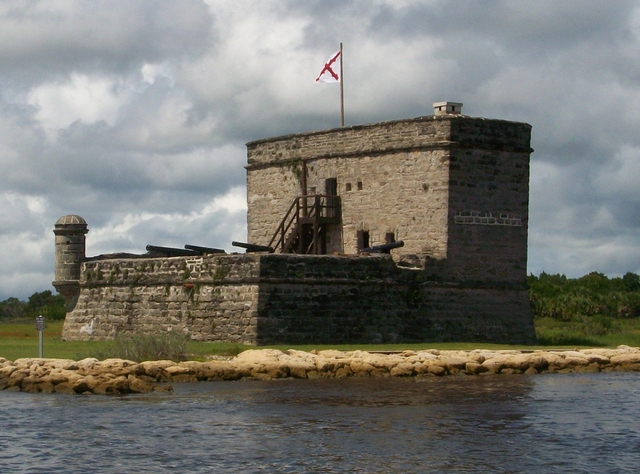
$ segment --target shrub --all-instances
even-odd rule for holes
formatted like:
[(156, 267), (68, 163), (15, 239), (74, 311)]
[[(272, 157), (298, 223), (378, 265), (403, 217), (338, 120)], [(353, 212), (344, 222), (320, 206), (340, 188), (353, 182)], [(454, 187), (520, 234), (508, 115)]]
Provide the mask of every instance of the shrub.
[(640, 317), (640, 277), (633, 273), (627, 273), (621, 278), (614, 278), (610, 279), (601, 273), (592, 272), (587, 275), (577, 279), (568, 279), (563, 275), (550, 275), (543, 272), (539, 277), (530, 275), (527, 279), (532, 310), (535, 318), (552, 318), (563, 321), (582, 321), (584, 317), (590, 317), (599, 316), (616, 319)]
[(583, 317), (581, 323), (579, 327), (579, 331), (586, 336), (601, 336), (607, 334), (614, 326), (612, 319), (605, 316), (595, 316), (593, 317)]
[[(602, 326), (596, 325), (591, 327), (590, 318), (585, 318), (586, 321), (576, 322), (561, 322), (556, 319), (550, 318), (541, 318), (536, 321), (536, 333), (539, 344), (545, 346), (571, 345), (578, 346), (595, 346), (600, 345), (598, 337), (594, 332), (601, 332)], [(603, 325), (608, 323), (602, 323)]]
[(172, 360), (176, 362), (187, 360), (189, 359), (189, 340), (186, 335), (169, 332), (160, 332), (156, 333), (125, 335), (119, 335), (109, 342), (100, 350), (91, 355), (98, 359), (117, 358), (131, 360), (138, 362), (149, 360)]

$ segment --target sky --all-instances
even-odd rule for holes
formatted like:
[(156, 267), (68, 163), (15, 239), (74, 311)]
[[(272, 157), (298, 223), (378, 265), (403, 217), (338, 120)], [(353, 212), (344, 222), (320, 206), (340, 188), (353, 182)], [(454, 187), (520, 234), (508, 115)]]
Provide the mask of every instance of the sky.
[(350, 125), (431, 115), (434, 101), (462, 102), (465, 115), (528, 122), (532, 128), (528, 273), (562, 273), (575, 278), (596, 270), (614, 277), (640, 269), (640, 1), (506, 0), (208, 0), (141, 0), (134, 2), (99, 0), (2, 0), (0, 10), (0, 301), (12, 296), (25, 299), (36, 291), (53, 290), (54, 224), (64, 214), (78, 214), (88, 221), (87, 256), (116, 252), (144, 253), (147, 244), (181, 247), (187, 243), (235, 250), (230, 241), (246, 239), (245, 143), (273, 136), (339, 127), (339, 85), (313, 83), (326, 60), (344, 43), (345, 124)]

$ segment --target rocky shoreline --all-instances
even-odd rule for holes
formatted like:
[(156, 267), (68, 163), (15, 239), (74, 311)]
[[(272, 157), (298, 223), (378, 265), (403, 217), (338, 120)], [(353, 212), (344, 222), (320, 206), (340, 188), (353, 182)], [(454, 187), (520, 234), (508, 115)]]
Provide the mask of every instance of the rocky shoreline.
[(79, 394), (110, 394), (147, 393), (153, 391), (172, 391), (171, 383), (222, 380), (297, 378), (301, 379), (359, 377), (422, 377), (456, 375), (526, 374), (615, 371), (640, 371), (640, 348), (621, 346), (615, 349), (551, 350), (547, 351), (485, 350), (461, 351), (441, 350), (407, 351), (399, 353), (382, 353), (359, 351), (346, 352), (331, 350), (305, 352), (294, 350), (283, 351), (272, 349), (248, 350), (233, 358), (212, 360), (204, 362), (190, 361), (177, 363), (165, 360), (138, 363), (120, 359), (97, 360), (92, 358), (79, 361), (60, 359), (19, 359), (13, 362), (0, 357), (0, 390), (32, 392)]

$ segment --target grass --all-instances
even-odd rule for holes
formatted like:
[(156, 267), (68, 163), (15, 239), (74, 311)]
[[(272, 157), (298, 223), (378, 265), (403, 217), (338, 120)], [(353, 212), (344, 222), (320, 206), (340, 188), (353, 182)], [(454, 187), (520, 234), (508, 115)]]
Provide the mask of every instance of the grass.
[(96, 348), (90, 353), (91, 357), (103, 360), (109, 358), (121, 358), (141, 362), (147, 360), (164, 360), (168, 359), (178, 361), (205, 359), (209, 355), (235, 355), (245, 349), (243, 345), (222, 343), (207, 343), (190, 341), (184, 334), (165, 332), (160, 333), (138, 334), (127, 336), (116, 336), (113, 341), (108, 341), (100, 348)]
[[(491, 350), (512, 349), (538, 349), (592, 347), (615, 347), (619, 345), (640, 346), (640, 319), (602, 320), (595, 319), (564, 322), (549, 318), (540, 318), (535, 320), (536, 330), (540, 346), (527, 346), (479, 343), (446, 343), (440, 342), (412, 344), (360, 344), (338, 345), (281, 345), (263, 346), (259, 348), (292, 349), (306, 351), (332, 349), (347, 351), (359, 350), (372, 351), (392, 351), (433, 349), (448, 350), (462, 350), (485, 349)], [(234, 355), (244, 350), (256, 347), (237, 344), (188, 341), (183, 349), (176, 345), (172, 354), (155, 353), (157, 357), (142, 353), (134, 353), (134, 349), (141, 349), (143, 345), (151, 346), (151, 351), (158, 350), (152, 346), (152, 341), (133, 340), (133, 347), (127, 347), (124, 341), (62, 341), (61, 336), (63, 321), (48, 322), (43, 335), (43, 355), (48, 358), (81, 359), (88, 357), (104, 358), (111, 357), (128, 357), (137, 360), (144, 358), (169, 358), (178, 359), (177, 355), (183, 350), (191, 360), (203, 360), (212, 355)], [(0, 356), (12, 360), (20, 358), (39, 357), (38, 336), (34, 321), (0, 321)]]
[[(516, 349), (522, 348), (525, 346), (519, 346), (503, 344), (482, 343), (440, 342), (429, 342), (425, 343), (378, 344), (346, 344), (324, 345), (320, 344), (310, 345), (277, 345), (261, 346), (258, 348), (270, 348), (283, 350), (292, 349), (303, 351), (319, 350), (317, 351), (326, 350), (352, 351), (359, 350), (373, 352), (394, 352), (408, 350), (414, 351), (431, 349), (448, 350), (465, 350), (484, 349), (493, 350)], [(530, 345), (525, 348), (531, 349)]]
[(539, 343), (546, 345), (569, 345), (615, 347), (622, 345), (627, 345), (640, 348), (640, 319), (614, 319), (598, 317), (584, 318), (577, 321), (572, 320), (565, 322), (550, 318), (535, 318), (536, 331)]
[[(123, 357), (113, 350), (115, 345), (113, 341), (62, 341), (61, 334), (63, 321), (53, 321), (47, 323), (43, 336), (43, 356), (47, 358), (55, 358), (79, 360), (89, 357), (103, 358), (112, 357)], [(6, 321), (0, 323), (0, 356), (10, 360), (21, 358), (34, 358), (39, 356), (39, 336), (35, 326), (35, 321)], [(234, 355), (249, 347), (237, 344), (196, 342), (188, 341), (185, 350), (193, 360), (203, 360), (210, 355)], [(138, 356), (130, 351), (129, 355)], [(122, 353), (127, 354), (126, 349)], [(124, 347), (122, 343), (120, 349)]]

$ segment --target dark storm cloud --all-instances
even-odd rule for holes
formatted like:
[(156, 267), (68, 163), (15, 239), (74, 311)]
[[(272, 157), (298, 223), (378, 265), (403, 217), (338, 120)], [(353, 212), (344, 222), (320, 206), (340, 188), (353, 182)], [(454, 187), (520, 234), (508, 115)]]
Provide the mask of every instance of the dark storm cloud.
[(203, 3), (185, 0), (158, 0), (139, 2), (76, 1), (62, 2), (28, 0), (23, 2), (8, 2), (0, 7), (0, 62), (4, 70), (3, 78), (15, 88), (40, 82), (44, 78), (63, 78), (71, 71), (91, 73), (105, 71), (112, 73), (128, 73), (136, 71), (142, 63), (162, 61), (172, 58), (195, 57), (203, 53), (211, 45), (213, 17)]
[(47, 289), (52, 278), (52, 224), (63, 214), (78, 213), (89, 222), (88, 254), (143, 250), (147, 243), (176, 246), (191, 243), (229, 248), (230, 240), (244, 240), (245, 142), (266, 137), (338, 126), (338, 86), (312, 83), (323, 62), (344, 42), (346, 124), (430, 115), (432, 101), (461, 100), (468, 115), (523, 121), (533, 125), (529, 271), (563, 272), (575, 277), (593, 270), (616, 274), (640, 270), (640, 193), (636, 178), (640, 173), (640, 60), (640, 16), (636, 1), (485, 1), (319, 0), (268, 2), (245, 0), (196, 1), (156, 0), (130, 2), (40, 0), (0, 2), (0, 202), (0, 299)]

